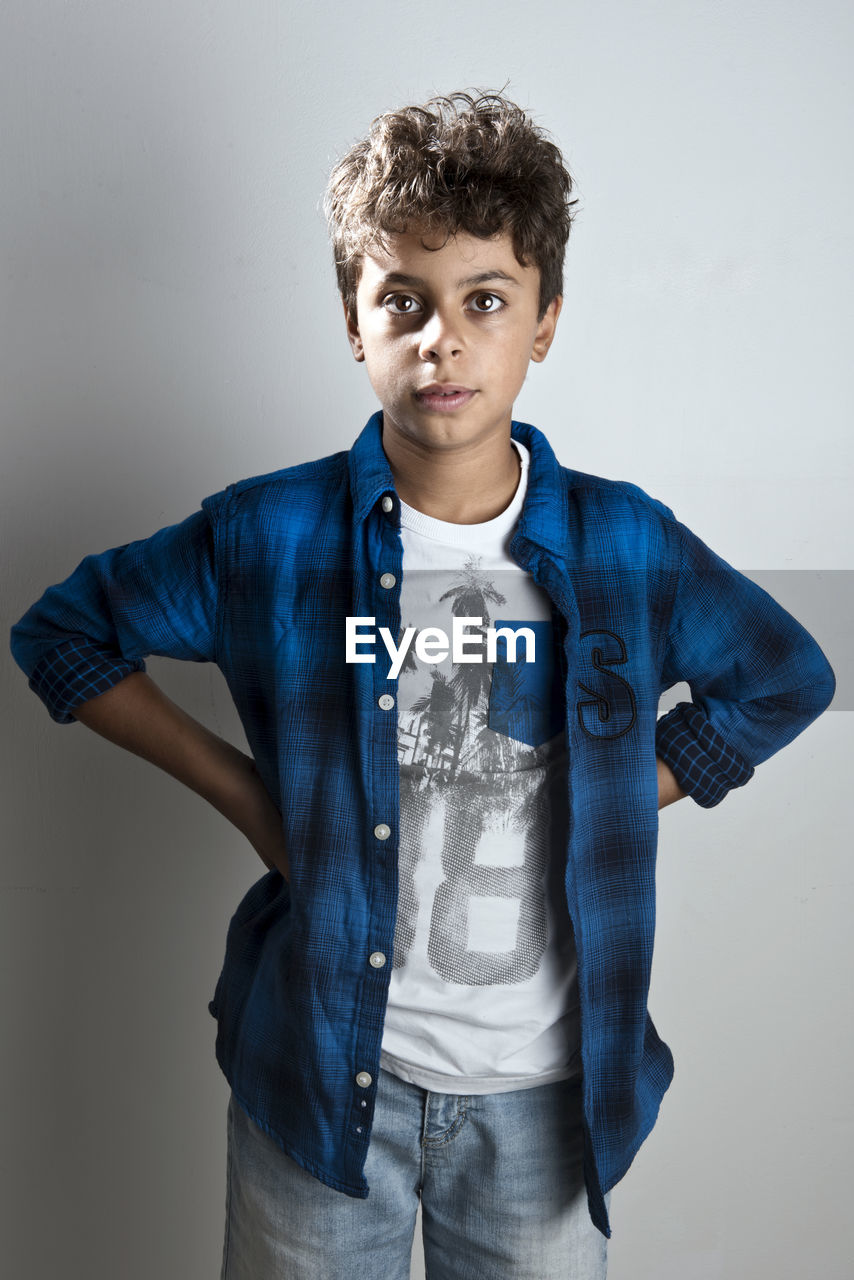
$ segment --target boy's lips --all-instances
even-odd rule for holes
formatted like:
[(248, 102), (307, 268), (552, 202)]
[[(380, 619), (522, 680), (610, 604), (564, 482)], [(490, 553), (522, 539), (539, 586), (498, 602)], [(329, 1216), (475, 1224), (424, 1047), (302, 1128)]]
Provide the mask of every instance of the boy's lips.
[(447, 411), (457, 408), (467, 403), (476, 392), (459, 384), (444, 384), (433, 382), (415, 392), (416, 398), (424, 407)]
[(466, 392), (472, 390), (460, 384), (432, 382), (420, 388), (415, 394), (422, 394)]

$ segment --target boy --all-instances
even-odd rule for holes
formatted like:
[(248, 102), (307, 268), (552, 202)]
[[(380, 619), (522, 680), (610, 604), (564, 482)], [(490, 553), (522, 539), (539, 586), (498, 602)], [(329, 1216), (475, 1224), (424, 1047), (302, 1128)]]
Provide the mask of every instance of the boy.
[[(503, 96), (457, 94), (382, 116), (332, 171), (326, 201), (349, 342), (381, 402), (350, 450), (227, 486), (181, 523), (84, 561), (65, 582), (49, 589), (12, 630), (13, 653), (56, 721), (83, 723), (155, 763), (204, 796), (244, 833), (269, 869), (237, 906), (210, 1012), (218, 1019), (216, 1055), (230, 1084), (225, 1279), (406, 1277), (419, 1198), (430, 1277), (605, 1277), (610, 1195), (653, 1126), (674, 1065), (645, 1008), (652, 958), (658, 809), (686, 795), (711, 808), (829, 706), (836, 682), (823, 652), (799, 623), (638, 487), (561, 467), (543, 432), (510, 416), (530, 362), (545, 359), (562, 305), (562, 271), (574, 200), (559, 150)], [(242, 719), (252, 756), (220, 740), (163, 697), (143, 669), (148, 653), (220, 664)], [(693, 697), (657, 720), (660, 693), (687, 680)]]

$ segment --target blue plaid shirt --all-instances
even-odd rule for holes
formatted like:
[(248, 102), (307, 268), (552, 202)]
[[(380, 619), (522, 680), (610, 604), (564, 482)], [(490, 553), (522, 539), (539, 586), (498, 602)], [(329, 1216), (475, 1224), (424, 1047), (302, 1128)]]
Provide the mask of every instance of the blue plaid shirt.
[[(217, 663), (228, 683), (262, 779), (281, 812), (290, 862), (290, 884), (275, 870), (264, 873), (240, 902), (228, 928), (224, 963), (209, 1009), (217, 1020), (216, 1057), (240, 1104), (300, 1165), (332, 1188), (361, 1199), (369, 1193), (363, 1172), (372, 1128), (396, 917), (399, 796), (396, 706), (384, 710), (379, 696), (397, 691), (383, 645), (374, 664), (345, 663), (345, 616), (369, 617), (399, 635), (402, 562), (398, 498), (382, 442), (382, 412), (375, 413), (349, 450), (233, 484), (201, 502), (201, 510), (145, 539), (86, 557), (65, 581), (49, 588), (12, 629), (12, 652), (55, 721), (70, 724), (75, 707), (143, 666), (146, 654)], [(612, 1234), (603, 1195), (623, 1177), (655, 1121), (674, 1063), (647, 1010), (654, 930), (658, 797), (656, 755), (667, 761), (681, 786), (702, 807), (714, 806), (828, 707), (835, 689), (834, 673), (818, 644), (774, 599), (714, 553), (661, 503), (631, 483), (580, 473), (560, 465), (542, 431), (514, 420), (511, 434), (530, 449), (528, 489), (509, 553), (551, 597), (566, 700), (569, 824), (564, 882), (577, 948), (582, 1037), (585, 1174), (591, 1219), (605, 1236)], [(658, 718), (660, 694), (685, 680), (693, 698)]]

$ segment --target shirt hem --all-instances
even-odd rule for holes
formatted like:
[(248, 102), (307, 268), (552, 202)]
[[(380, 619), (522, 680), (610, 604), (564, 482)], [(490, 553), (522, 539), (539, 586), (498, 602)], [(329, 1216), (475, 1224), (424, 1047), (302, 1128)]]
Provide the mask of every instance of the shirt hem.
[(551, 1070), (538, 1076), (488, 1077), (451, 1076), (421, 1068), (405, 1062), (385, 1051), (381, 1051), (380, 1066), (406, 1082), (431, 1091), (467, 1095), (501, 1093), (543, 1086), (577, 1076), (580, 1081), (582, 1075), (580, 1059), (562, 1068)]
[(255, 1112), (236, 1088), (220, 1056), (216, 1054), (217, 1060), (236, 1101), (249, 1118), (283, 1150), (296, 1163), (321, 1182), (333, 1189), (355, 1198), (368, 1199), (369, 1189), (365, 1183), (359, 1186), (344, 1181), (332, 1175), (316, 1163), (299, 1152)]

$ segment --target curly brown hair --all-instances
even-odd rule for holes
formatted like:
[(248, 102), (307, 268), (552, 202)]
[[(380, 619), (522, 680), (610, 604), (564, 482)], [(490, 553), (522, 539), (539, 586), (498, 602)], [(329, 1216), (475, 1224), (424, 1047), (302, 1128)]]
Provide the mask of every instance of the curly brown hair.
[(445, 230), (446, 239), (461, 230), (484, 239), (509, 230), (517, 260), (523, 268), (533, 262), (540, 270), (539, 320), (553, 298), (563, 292), (563, 264), (577, 198), (570, 198), (574, 183), (558, 148), (524, 110), (498, 93), (478, 91), (478, 96), (460, 91), (382, 114), (374, 119), (367, 136), (353, 145), (332, 169), (322, 203), (333, 247), (338, 286), (350, 318), (356, 320), (356, 297), (364, 252), (376, 245), (388, 250), (387, 236), (404, 232), (413, 224), (427, 232)]

